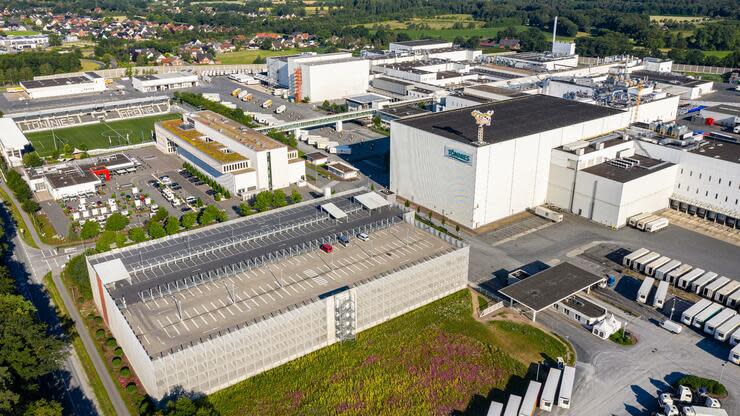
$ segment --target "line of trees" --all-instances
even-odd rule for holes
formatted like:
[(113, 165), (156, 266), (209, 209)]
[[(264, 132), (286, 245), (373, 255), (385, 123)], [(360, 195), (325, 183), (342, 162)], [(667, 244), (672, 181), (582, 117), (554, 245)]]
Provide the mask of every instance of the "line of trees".
[(80, 53), (78, 49), (70, 53), (48, 52), (44, 51), (36, 52), (27, 52), (12, 54), (0, 55), (0, 83), (15, 83), (26, 80), (32, 80), (34, 76), (73, 72), (81, 70)]
[(14, 194), (24, 211), (32, 215), (40, 210), (40, 206), (33, 198), (33, 193), (29, 186), (20, 173), (13, 169), (7, 170), (6, 177), (8, 186)]

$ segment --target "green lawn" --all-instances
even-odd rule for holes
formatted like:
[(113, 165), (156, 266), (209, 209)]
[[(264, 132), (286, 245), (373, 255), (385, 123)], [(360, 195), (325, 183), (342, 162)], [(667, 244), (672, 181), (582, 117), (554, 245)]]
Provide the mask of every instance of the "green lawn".
[(275, 51), (269, 50), (243, 50), (234, 52), (219, 54), (215, 57), (223, 64), (252, 64), (258, 56), (265, 58), (275, 56), (281, 56), (301, 53), (308, 50), (295, 48), (293, 49), (288, 49)]
[(41, 33), (42, 32), (32, 31), (3, 31), (5, 32), (0, 32), (0, 34), (8, 36), (26, 36), (37, 35)]
[(719, 58), (723, 58), (733, 52), (732, 50), (716, 50), (712, 51), (703, 51), (704, 56), (715, 56)]
[(154, 122), (181, 117), (177, 114), (166, 114), (156, 116), (79, 126), (56, 130), (31, 133), (26, 135), (36, 151), (42, 156), (50, 156), (55, 149), (54, 136), (57, 140), (57, 147), (61, 150), (65, 143), (77, 148), (84, 143), (89, 150), (125, 145), (127, 136), (130, 144), (135, 144), (150, 140)]
[[(478, 36), (484, 39), (494, 37), (499, 31), (504, 30), (506, 26), (488, 28), (480, 27), (473, 29), (406, 29), (398, 30), (398, 32), (405, 32), (413, 39), (436, 38), (451, 41), (459, 36), (467, 39), (468, 38), (474, 36)], [(518, 31), (526, 30), (527, 26), (520, 25), (514, 26)]]
[[(498, 389), (493, 395), (500, 399), (509, 382), (519, 387), (531, 362), (516, 360), (512, 351), (488, 325), (472, 319), (471, 296), (466, 289), (383, 324), (360, 333), (355, 341), (330, 346), (213, 394), (208, 399), (221, 415), (304, 415), (322, 414), (447, 415), (455, 411), (468, 411), (472, 414), (484, 413), (490, 401), (485, 399), (493, 389)], [(536, 350), (539, 342), (544, 342), (544, 349), (538, 356), (565, 355), (566, 347), (556, 339), (526, 325), (513, 323), (504, 330), (528, 345), (528, 351)]]

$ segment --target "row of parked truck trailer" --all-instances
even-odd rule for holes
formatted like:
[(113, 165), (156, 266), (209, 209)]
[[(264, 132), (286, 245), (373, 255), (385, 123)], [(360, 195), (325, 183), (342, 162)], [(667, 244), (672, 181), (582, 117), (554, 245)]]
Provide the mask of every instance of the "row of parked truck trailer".
[(705, 297), (681, 313), (681, 322), (688, 326), (694, 327), (721, 342), (729, 342), (734, 348), (730, 351), (729, 360), (736, 364), (740, 364), (740, 316), (736, 310), (740, 304), (740, 282), (710, 271), (708, 272), (669, 258), (647, 249), (641, 248), (624, 257), (623, 262), (624, 266), (647, 275), (638, 292), (636, 301), (646, 303), (656, 280), (660, 282), (654, 297), (653, 306), (663, 308), (670, 284)]
[(575, 378), (575, 367), (569, 366), (562, 368), (551, 368), (549, 372), (543, 389), (542, 383), (535, 381), (530, 381), (526, 392), (524, 396), (510, 395), (506, 404), (499, 402), (492, 402), (486, 416), (533, 416), (538, 406), (542, 410), (550, 412), (556, 404), (560, 408), (568, 409), (570, 408)]
[(669, 219), (655, 215), (651, 213), (642, 213), (637, 215), (630, 217), (627, 222), (628, 225), (642, 231), (651, 232), (655, 232), (665, 228), (669, 225)]

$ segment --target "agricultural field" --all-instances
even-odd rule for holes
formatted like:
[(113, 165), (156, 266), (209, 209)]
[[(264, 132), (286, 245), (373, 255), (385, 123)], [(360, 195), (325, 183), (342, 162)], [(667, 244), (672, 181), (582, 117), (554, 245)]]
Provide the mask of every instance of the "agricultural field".
[(451, 14), (449, 15), (441, 15), (430, 18), (413, 18), (401, 21), (397, 20), (390, 20), (365, 24), (360, 26), (371, 28), (379, 25), (396, 30), (404, 30), (413, 25), (426, 25), (435, 30), (440, 29), (451, 29), (457, 22), (466, 26), (472, 22), (476, 28), (483, 26), (483, 22), (480, 22), (473, 20), (472, 16), (467, 14)]
[(26, 136), (40, 156), (44, 157), (52, 155), (57, 147), (61, 151), (64, 145), (68, 144), (74, 148), (80, 149), (81, 145), (89, 150), (107, 148), (150, 141), (154, 123), (163, 120), (179, 118), (179, 114), (166, 114), (156, 116), (79, 126), (49, 131), (30, 133)]
[(99, 63), (95, 61), (87, 59), (81, 59), (80, 61), (82, 66), (81, 70), (84, 71), (92, 71), (97, 70), (101, 67)]
[(506, 321), (483, 323), (473, 319), (470, 291), (463, 290), (412, 312), (360, 333), (355, 341), (332, 345), (209, 396), (209, 401), (222, 416), (250, 414), (268, 415), (307, 414), (385, 414), (444, 415), (460, 413), (483, 414), (491, 399), (503, 400), (506, 389), (523, 389), (525, 376), (534, 360), (541, 361), (543, 357), (570, 356), (568, 346), (557, 339), (527, 324)]
[(711, 19), (705, 16), (682, 16), (660, 15), (650, 15), (650, 22), (660, 22), (658, 23), (665, 22), (671, 20), (677, 22), (700, 23)]
[(252, 64), (258, 56), (264, 58), (275, 56), (280, 56), (296, 54), (307, 51), (307, 49), (295, 49), (288, 49), (275, 51), (271, 50), (244, 50), (220, 54), (216, 54), (216, 59), (220, 61), (223, 64)]
[(0, 35), (9, 36), (29, 36), (41, 34), (41, 32), (33, 31), (2, 31), (4, 32), (0, 32)]

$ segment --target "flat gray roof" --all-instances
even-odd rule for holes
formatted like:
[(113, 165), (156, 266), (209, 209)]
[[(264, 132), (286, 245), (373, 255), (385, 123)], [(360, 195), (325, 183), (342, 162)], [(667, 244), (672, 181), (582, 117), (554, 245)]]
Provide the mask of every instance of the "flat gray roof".
[[(705, 136), (704, 139), (705, 144), (699, 148), (689, 151), (693, 153), (712, 158), (736, 163), (740, 163), (740, 143), (736, 143), (714, 139)], [(722, 133), (724, 134), (731, 135), (728, 133)], [(733, 135), (736, 137), (740, 137), (737, 135)]]
[(625, 183), (656, 172), (675, 165), (671, 163), (639, 155), (633, 155), (628, 158), (637, 160), (640, 164), (626, 168), (613, 165), (607, 162), (584, 169), (582, 171), (622, 183)]
[(738, 106), (723, 104), (705, 108), (701, 111), (708, 111), (720, 113), (737, 117), (740, 117), (740, 107)]
[(500, 290), (501, 293), (519, 303), (536, 312), (543, 310), (556, 303), (572, 296), (604, 279), (567, 262), (564, 262), (533, 275)]
[(503, 101), (455, 110), (445, 111), (398, 121), (399, 123), (467, 144), (474, 144), (477, 140), (478, 127), (470, 113), (474, 110), (486, 111), (494, 110), (491, 126), (484, 127), (484, 139), (488, 144), (492, 144), (610, 116), (623, 113), (621, 110), (543, 95), (528, 95)]

